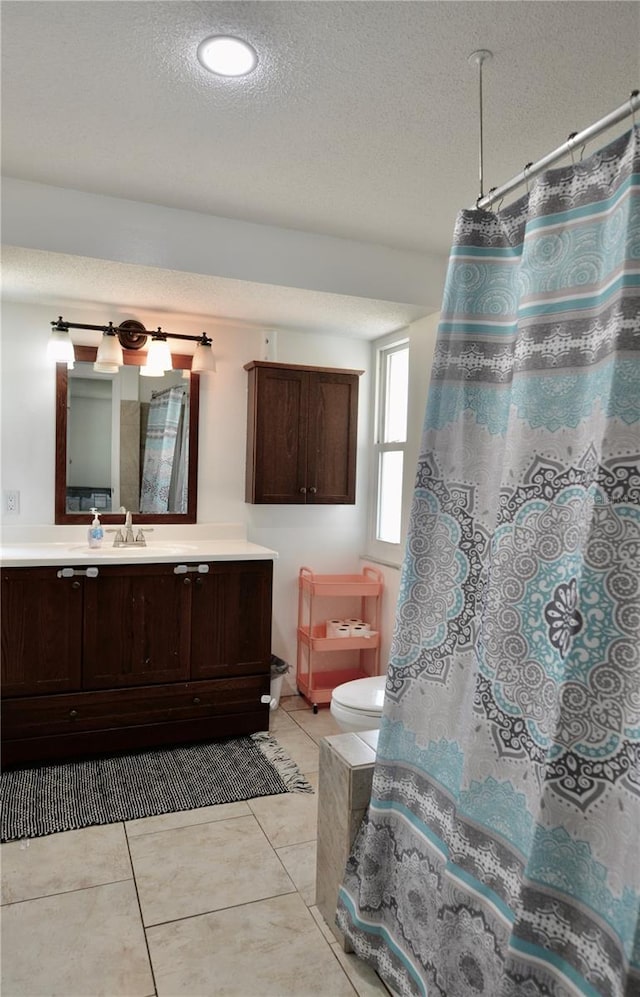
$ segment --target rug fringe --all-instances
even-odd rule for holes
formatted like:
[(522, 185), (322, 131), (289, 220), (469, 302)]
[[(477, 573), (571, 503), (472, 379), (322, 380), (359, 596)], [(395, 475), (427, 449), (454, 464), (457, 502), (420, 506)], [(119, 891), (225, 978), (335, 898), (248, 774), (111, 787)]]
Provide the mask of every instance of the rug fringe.
[(298, 766), (288, 755), (274, 736), (266, 732), (259, 732), (249, 735), (267, 759), (274, 767), (285, 784), (289, 792), (298, 792), (313, 793), (314, 789), (301, 772)]

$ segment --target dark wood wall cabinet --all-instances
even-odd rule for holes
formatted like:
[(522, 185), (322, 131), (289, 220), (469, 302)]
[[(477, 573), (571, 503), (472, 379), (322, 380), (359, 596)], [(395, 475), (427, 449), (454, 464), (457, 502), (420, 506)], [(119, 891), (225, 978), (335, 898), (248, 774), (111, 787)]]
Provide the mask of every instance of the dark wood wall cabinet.
[(246, 502), (258, 504), (351, 504), (355, 503), (358, 396), (359, 371), (253, 361), (245, 366), (249, 376), (246, 475)]
[(4, 568), (2, 575), (2, 761), (9, 765), (254, 733), (269, 728), (272, 560), (252, 560), (179, 564), (111, 565), (97, 569), (44, 567)]

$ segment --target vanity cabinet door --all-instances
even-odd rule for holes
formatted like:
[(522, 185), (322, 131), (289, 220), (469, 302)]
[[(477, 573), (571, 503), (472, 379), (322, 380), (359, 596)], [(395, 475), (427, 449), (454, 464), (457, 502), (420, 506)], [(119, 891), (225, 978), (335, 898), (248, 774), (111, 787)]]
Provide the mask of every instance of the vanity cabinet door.
[(174, 574), (174, 564), (154, 564), (150, 565), (122, 565), (100, 568), (99, 578), (85, 580), (85, 590), (83, 687), (87, 689), (114, 688), (184, 680), (189, 676), (190, 612), (192, 576), (187, 574)]
[(270, 673), (271, 629), (272, 560), (240, 562), (216, 562), (208, 564), (209, 572), (195, 575), (192, 587), (191, 633), (191, 679), (225, 677)]
[(6, 568), (2, 570), (1, 676), (3, 697), (53, 693), (77, 690), (81, 688), (81, 645), (83, 600), (83, 582), (73, 578), (58, 578), (55, 566), (34, 568)]

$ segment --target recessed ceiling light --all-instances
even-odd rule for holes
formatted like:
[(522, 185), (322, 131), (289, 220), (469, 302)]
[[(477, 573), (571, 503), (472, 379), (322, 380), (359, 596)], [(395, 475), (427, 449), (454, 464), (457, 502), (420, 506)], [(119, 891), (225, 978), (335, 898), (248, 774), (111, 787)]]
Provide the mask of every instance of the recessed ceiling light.
[(258, 58), (256, 51), (250, 44), (239, 38), (228, 36), (213, 36), (204, 40), (198, 47), (198, 59), (205, 68), (216, 74), (226, 76), (241, 76), (249, 73), (257, 66)]

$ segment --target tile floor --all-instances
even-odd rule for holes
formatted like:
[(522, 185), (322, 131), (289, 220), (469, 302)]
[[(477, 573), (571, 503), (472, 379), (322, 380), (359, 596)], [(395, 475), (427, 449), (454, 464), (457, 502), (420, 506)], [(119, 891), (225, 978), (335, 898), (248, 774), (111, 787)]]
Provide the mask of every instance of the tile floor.
[[(377, 975), (354, 956), (343, 953), (314, 905), (317, 794), (285, 794), (86, 829), (2, 845), (2, 997), (223, 997), (369, 997), (389, 994)], [(271, 717), (271, 731), (316, 788), (320, 737), (338, 732), (327, 709), (314, 716), (301, 697), (289, 695)]]

